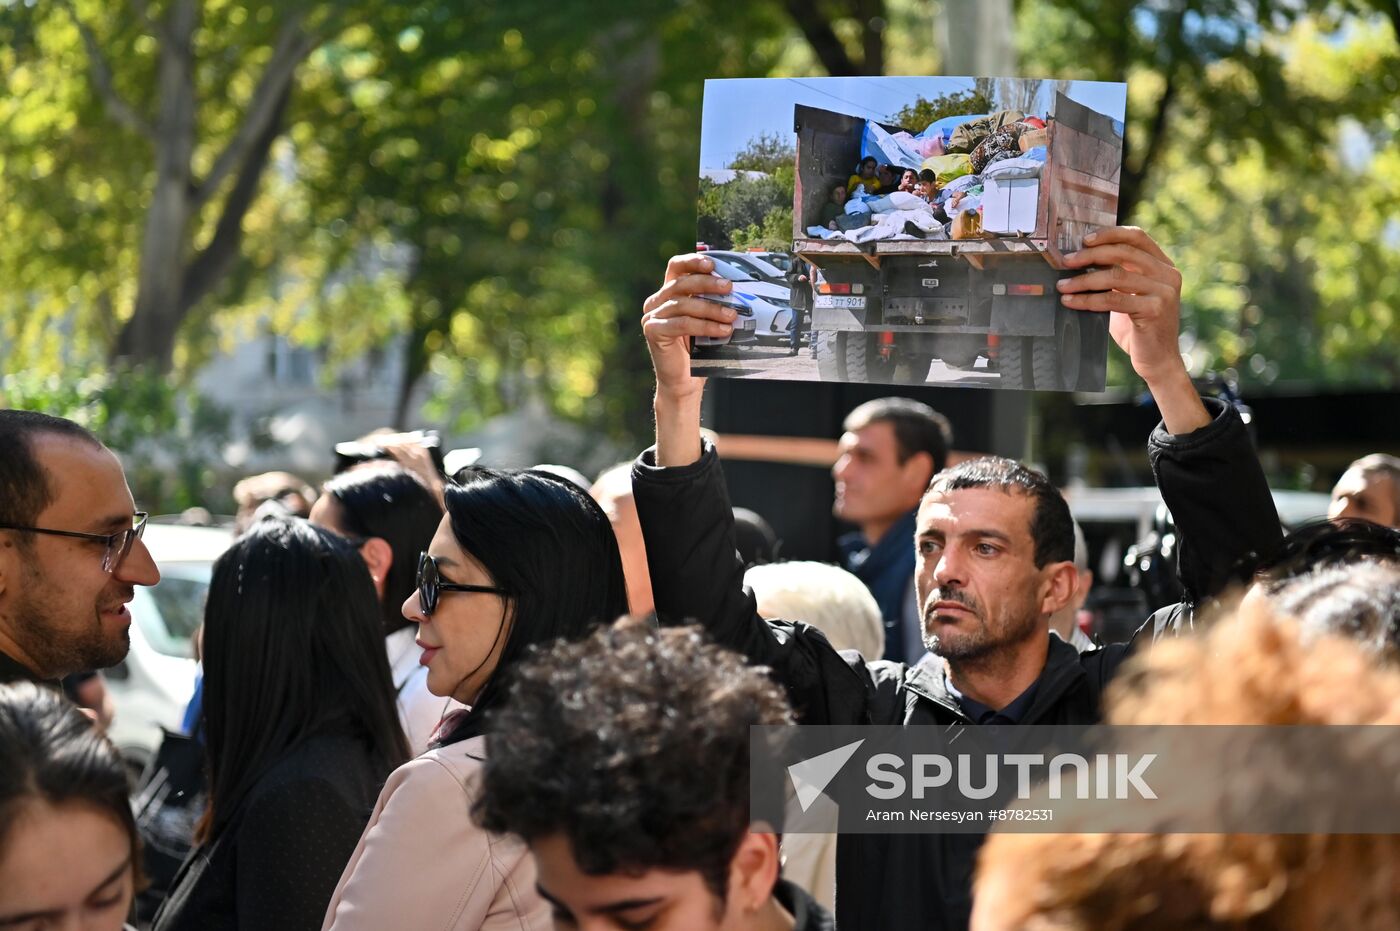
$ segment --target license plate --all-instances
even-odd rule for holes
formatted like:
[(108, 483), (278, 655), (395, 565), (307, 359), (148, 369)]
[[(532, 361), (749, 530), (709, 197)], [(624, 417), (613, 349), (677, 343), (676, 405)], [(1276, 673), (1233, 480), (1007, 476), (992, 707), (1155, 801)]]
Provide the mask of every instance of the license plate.
[(922, 278), (922, 286), (925, 288), (935, 288), (939, 286), (939, 278)]
[(823, 295), (816, 295), (814, 302), (814, 307), (821, 308), (864, 309), (866, 305), (866, 297)]

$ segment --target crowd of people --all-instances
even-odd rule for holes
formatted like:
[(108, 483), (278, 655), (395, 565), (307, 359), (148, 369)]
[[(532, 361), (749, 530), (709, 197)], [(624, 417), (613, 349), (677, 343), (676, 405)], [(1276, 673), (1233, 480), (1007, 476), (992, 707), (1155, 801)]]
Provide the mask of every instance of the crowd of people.
[[(949, 420), (917, 401), (889, 397), (856, 408), (845, 421), (831, 509), (856, 529), (839, 543), (844, 566), (778, 561), (780, 544), (758, 516), (731, 507), (716, 450), (700, 431), (703, 381), (690, 375), (689, 337), (727, 335), (734, 313), (705, 297), (730, 289), (703, 254), (674, 257), (641, 319), (656, 374), (656, 445), (591, 483), (553, 467), (511, 472), (471, 466), (446, 476), (442, 462), (411, 443), (388, 458), (351, 462), (317, 490), (291, 475), (242, 486), (238, 538), (214, 565), (200, 642), (203, 675), (188, 717), (207, 779), (183, 864), (160, 893), (150, 927), (171, 929), (594, 928), (710, 929), (1013, 928), (1391, 928), (1400, 926), (1400, 840), (1393, 836), (890, 834), (792, 835), (750, 819), (749, 728), (760, 725), (1394, 724), (1400, 719), (1400, 460), (1381, 454), (1358, 460), (1335, 485), (1331, 519), (1286, 534), (1236, 408), (1198, 395), (1178, 352), (1180, 274), (1141, 229), (1105, 228), (1067, 261), (1086, 273), (1060, 283), (1066, 306), (1113, 315), (1112, 334), (1150, 390), (1163, 419), (1148, 439), (1147, 458), (1178, 529), (1182, 602), (1159, 608), (1127, 642), (1094, 643), (1075, 621), (1089, 581), (1084, 541), (1059, 490), (1039, 471), (1008, 458), (955, 455)], [(44, 413), (0, 410), (0, 928), (122, 928), (148, 878), (124, 765), (96, 720), (63, 695), (61, 679), (122, 662), (135, 589), (161, 581), (118, 458), (84, 427)]]

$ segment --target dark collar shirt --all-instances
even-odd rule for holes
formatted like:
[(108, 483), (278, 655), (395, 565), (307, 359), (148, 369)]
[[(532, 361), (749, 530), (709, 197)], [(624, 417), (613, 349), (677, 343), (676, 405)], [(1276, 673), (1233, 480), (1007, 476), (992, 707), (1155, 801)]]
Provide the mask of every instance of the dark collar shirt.
[(0, 684), (7, 684), (21, 682), (32, 682), (55, 689), (59, 687), (57, 681), (45, 679), (35, 674), (26, 666), (4, 653), (0, 651)]
[(945, 686), (948, 694), (952, 696), (967, 717), (978, 724), (1017, 724), (1023, 719), (1033, 704), (1040, 677), (1035, 680), (1019, 695), (999, 711), (974, 700), (958, 691), (945, 672)]

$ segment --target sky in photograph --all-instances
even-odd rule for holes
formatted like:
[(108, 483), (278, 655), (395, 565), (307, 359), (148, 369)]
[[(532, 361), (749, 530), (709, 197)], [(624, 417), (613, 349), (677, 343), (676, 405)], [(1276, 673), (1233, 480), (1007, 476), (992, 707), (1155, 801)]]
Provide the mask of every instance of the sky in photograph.
[[(701, 170), (726, 168), (735, 155), (753, 139), (765, 133), (791, 136), (793, 129), (793, 106), (798, 103), (883, 122), (922, 95), (927, 100), (943, 94), (972, 90), (974, 79), (970, 77), (892, 77), (733, 79), (707, 80), (705, 86), (700, 161)], [(1126, 105), (1126, 83), (1076, 81), (1070, 84), (1067, 96), (1122, 123)], [(1035, 112), (1043, 114), (1049, 107), (1053, 83), (1045, 84)]]

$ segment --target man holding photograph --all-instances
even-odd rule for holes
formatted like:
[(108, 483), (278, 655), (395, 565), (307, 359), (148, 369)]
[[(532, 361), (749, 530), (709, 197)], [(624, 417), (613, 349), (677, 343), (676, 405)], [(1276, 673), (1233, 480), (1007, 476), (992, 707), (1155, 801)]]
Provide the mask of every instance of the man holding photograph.
[[(704, 380), (691, 376), (687, 337), (729, 333), (733, 314), (696, 296), (729, 290), (729, 283), (709, 275), (710, 260), (694, 254), (671, 259), (662, 287), (645, 304), (643, 327), (656, 371), (657, 444), (634, 465), (633, 484), (647, 549), (657, 612), (663, 623), (701, 622), (717, 642), (770, 669), (787, 690), (803, 724), (1089, 724), (1099, 721), (1103, 689), (1139, 641), (1080, 652), (1049, 634), (1049, 618), (1068, 603), (1074, 591), (1073, 528), (1065, 501), (1043, 475), (1010, 460), (991, 458), (965, 462), (935, 476), (919, 507), (914, 537), (916, 593), (930, 655), (913, 666), (836, 652), (821, 634), (803, 623), (759, 618), (734, 557), (732, 514), (715, 450), (700, 439), (700, 403)], [(1228, 405), (1201, 401), (1184, 366), (1177, 345), (1181, 275), (1156, 243), (1140, 229), (1116, 227), (1092, 233), (1065, 265), (1086, 272), (1058, 283), (1066, 308), (1111, 314), (1110, 330), (1152, 392), (1164, 420), (1149, 442), (1149, 455), (1164, 499), (1176, 517), (1183, 542), (1180, 560), (1183, 584), (1193, 601), (1213, 595), (1204, 581), (1220, 577), (1219, 567), (1278, 544), (1279, 527), (1271, 496), (1238, 414)], [(982, 837), (963, 834), (842, 834), (837, 853), (837, 921), (843, 929), (900, 927), (965, 928), (971, 909), (970, 876)]]

